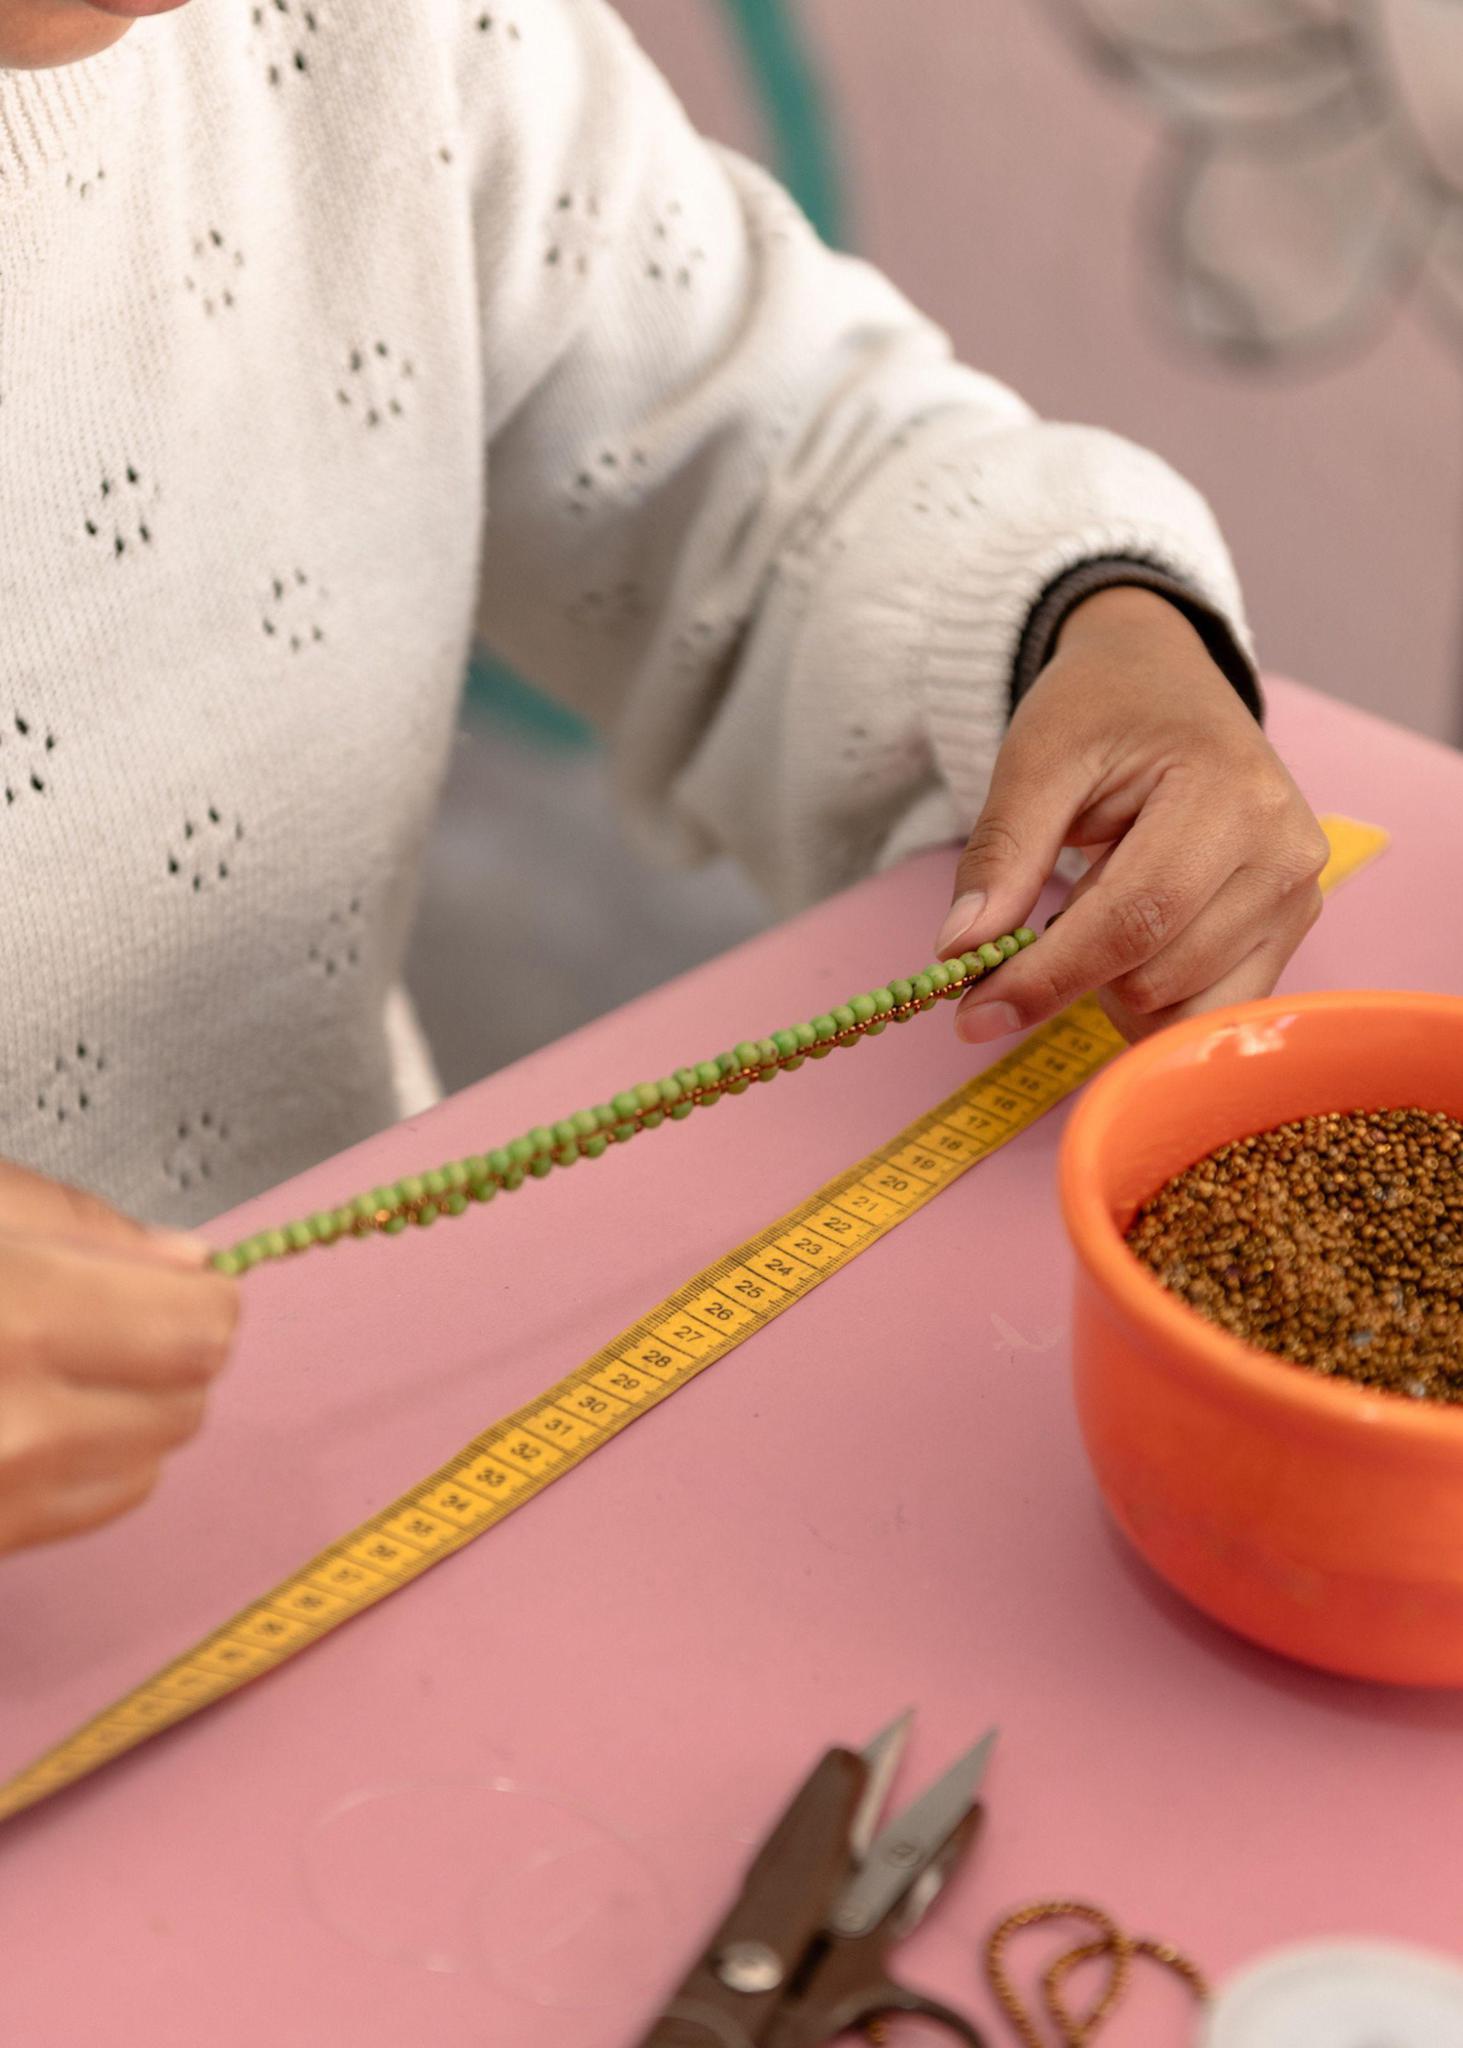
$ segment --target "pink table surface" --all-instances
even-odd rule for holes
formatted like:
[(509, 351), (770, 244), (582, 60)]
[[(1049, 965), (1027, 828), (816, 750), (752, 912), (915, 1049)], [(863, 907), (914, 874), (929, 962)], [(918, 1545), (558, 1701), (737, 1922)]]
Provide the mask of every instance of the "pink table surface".
[[(1381, 1691), (1313, 1675), (1245, 1647), (1183, 1608), (1129, 1560), (1106, 1526), (1077, 1440), (1066, 1372), (1069, 1260), (1053, 1197), (1056, 1112), (502, 1528), (276, 1674), (0, 1832), (0, 2040), (7, 2048), (464, 2043), (621, 2048), (730, 1891), (747, 1845), (826, 1742), (860, 1741), (909, 1701), (921, 1709), (902, 1789), (918, 1784), (992, 1720), (1002, 1726), (984, 1845), (899, 1960), (905, 1975), (988, 2017), (974, 1953), (997, 1911), (1041, 1893), (1089, 1895), (1189, 1949), (1216, 1974), (1282, 1940), (1343, 1930), (1458, 1944), (1463, 1697)], [(0, 1563), (0, 1771), (14, 1768), (566, 1370), (698, 1269), (942, 1097), (972, 1064), (939, 1017), (430, 1233), (313, 1256), (249, 1278), (244, 1338), (207, 1430), (140, 1515), (76, 1544)], [(950, 864), (932, 856), (851, 892), (314, 1171), (228, 1220), (231, 1233), (335, 1200), (806, 1013), (926, 958)], [(1457, 915), (1463, 759), (1293, 686), (1274, 688), (1273, 730), (1314, 802), (1390, 826), (1394, 850), (1341, 894), (1295, 964), (1290, 983), (1463, 989), (1463, 920)], [(1145, 1985), (1120, 2024), (1125, 2044), (1188, 2039), (1184, 2001), (1162, 1979)]]

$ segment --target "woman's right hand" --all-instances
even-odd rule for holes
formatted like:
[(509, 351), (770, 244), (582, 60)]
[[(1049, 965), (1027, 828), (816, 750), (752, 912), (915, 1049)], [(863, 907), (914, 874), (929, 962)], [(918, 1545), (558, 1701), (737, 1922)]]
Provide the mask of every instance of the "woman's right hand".
[(238, 1312), (238, 1283), (206, 1269), (207, 1247), (199, 1241), (145, 1229), (88, 1195), (0, 1161), (0, 1553), (75, 1535), (135, 1507), (153, 1490), (165, 1456), (194, 1435), (202, 1421), (209, 1384), (225, 1363)]

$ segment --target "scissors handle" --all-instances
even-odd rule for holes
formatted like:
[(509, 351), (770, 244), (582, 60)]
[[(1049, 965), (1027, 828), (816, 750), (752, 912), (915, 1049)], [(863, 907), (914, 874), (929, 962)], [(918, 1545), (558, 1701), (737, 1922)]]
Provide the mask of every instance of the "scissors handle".
[(955, 2009), (923, 1994), (890, 1982), (884, 1988), (885, 2001), (863, 2014), (860, 2023), (872, 2018), (894, 2017), (900, 2014), (921, 2017), (931, 2022), (948, 2036), (965, 2044), (965, 2048), (988, 2048), (985, 2037), (973, 2022)]
[(989, 2048), (983, 2033), (959, 2011), (890, 1979), (883, 1967), (884, 1936), (878, 1932), (857, 1938), (832, 1937), (812, 1973), (805, 1992), (778, 2009), (766, 2036), (766, 2048), (822, 2048), (874, 2020), (902, 2015), (922, 2018), (967, 2048)]

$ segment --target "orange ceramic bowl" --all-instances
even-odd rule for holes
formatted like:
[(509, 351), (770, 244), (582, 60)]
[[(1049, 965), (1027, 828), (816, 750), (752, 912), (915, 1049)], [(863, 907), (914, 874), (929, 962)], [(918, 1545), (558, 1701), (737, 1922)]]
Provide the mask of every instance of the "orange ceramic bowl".
[(1224, 1143), (1309, 1113), (1414, 1106), (1463, 1118), (1463, 999), (1428, 994), (1349, 992), (1271, 998), (1180, 1024), (1129, 1050), (1090, 1085), (1066, 1128), (1060, 1170), (1062, 1206), (1077, 1256), (1074, 1357), (1077, 1404), (1087, 1450), (1111, 1513), (1148, 1564), (1204, 1611), (1260, 1644), (1331, 1672), (1400, 1684), (1463, 1687), (1463, 1409), (1373, 1393), (1277, 1360), (1220, 1330), (1164, 1290), (1122, 1239), (1137, 1207), (1173, 1175)]

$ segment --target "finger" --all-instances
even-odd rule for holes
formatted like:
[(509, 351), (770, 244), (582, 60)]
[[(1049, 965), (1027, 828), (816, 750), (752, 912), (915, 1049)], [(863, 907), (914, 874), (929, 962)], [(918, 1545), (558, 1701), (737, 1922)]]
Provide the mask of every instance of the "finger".
[(1087, 795), (1087, 770), (1079, 751), (1057, 753), (1041, 739), (1038, 725), (1030, 737), (1015, 725), (999, 753), (986, 803), (957, 864), (952, 906), (937, 936), (936, 951), (942, 959), (1023, 924), (1059, 857), (1070, 823)]
[(1110, 989), (1099, 991), (1099, 1001), (1113, 1023), (1131, 1043), (1182, 1020), (1240, 1002), (1256, 1000), (1271, 994), (1293, 951), (1293, 943), (1282, 937), (1269, 937), (1204, 990), (1164, 1011), (1140, 1015), (1126, 1008)]
[(238, 1283), (218, 1274), (189, 1272), (13, 1238), (0, 1239), (0, 1386), (19, 1376), (54, 1376), (74, 1382), (152, 1390), (205, 1383), (223, 1367), (238, 1318)]
[(958, 1036), (977, 1044), (1049, 1018), (1090, 990), (1100, 988), (1152, 958), (1189, 925), (1231, 872), (1236, 861), (1220, 835), (1205, 834), (1187, 795), (1167, 800), (1160, 790), (1108, 858), (1099, 876), (1073, 899), (1038, 943), (1009, 961), (991, 984), (978, 984), (962, 1000), (955, 1019)]
[(74, 1532), (134, 1505), (151, 1486), (161, 1459), (195, 1434), (204, 1415), (204, 1393), (186, 1388), (153, 1395), (24, 1379), (0, 1388), (0, 1551)]
[(206, 1391), (199, 1388), (179, 1388), (152, 1393), (39, 1379), (7, 1382), (0, 1394), (0, 1499), (12, 1492), (55, 1490), (74, 1483), (102, 1482), (176, 1448), (196, 1434), (205, 1413)]
[(50, 1179), (8, 1161), (0, 1163), (0, 1232), (98, 1245), (126, 1255), (201, 1267), (209, 1256), (209, 1247), (203, 1239), (171, 1231), (147, 1229), (88, 1192)]
[(1247, 867), (1232, 875), (1177, 939), (1135, 969), (1114, 978), (1109, 987), (1115, 1002), (1134, 1017), (1157, 1015), (1203, 993), (1272, 936), (1287, 942), (1287, 957), (1319, 917), (1322, 900), (1315, 882), (1282, 888), (1273, 876)]
[(1099, 847), (1087, 853), (1088, 864), (1085, 870), (1071, 886), (1063, 903), (1045, 922), (1044, 929), (1048, 929), (1068, 910), (1099, 882), (1117, 842)]
[(20, 1504), (0, 1503), (0, 1555), (81, 1535), (139, 1507), (154, 1490), (161, 1472), (161, 1462), (154, 1460), (121, 1477), (73, 1487), (35, 1504), (28, 1512)]

